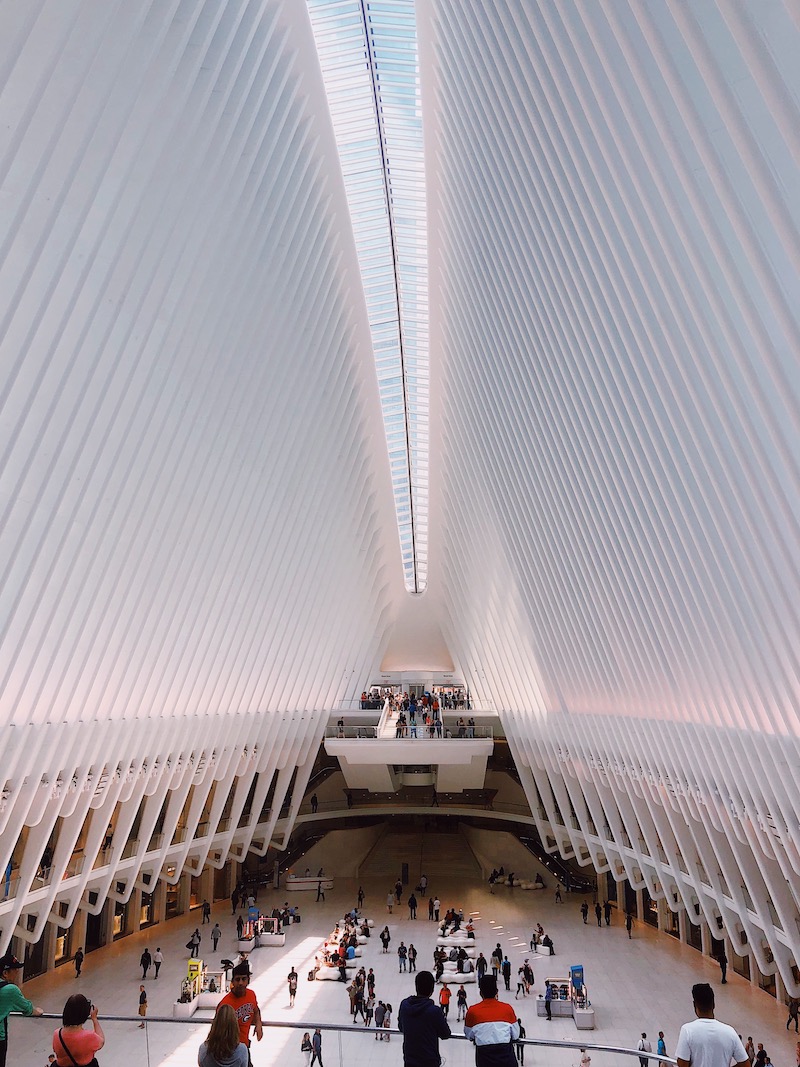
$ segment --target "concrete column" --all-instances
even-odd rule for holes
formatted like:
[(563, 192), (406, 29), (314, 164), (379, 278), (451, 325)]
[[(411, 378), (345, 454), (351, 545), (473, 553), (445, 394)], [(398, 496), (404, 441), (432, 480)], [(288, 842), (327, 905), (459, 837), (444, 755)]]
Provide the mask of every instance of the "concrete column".
[(644, 910), (643, 895), (641, 889), (637, 889), (635, 892), (636, 906), (636, 916), (640, 921), (644, 921)]
[(704, 919), (700, 918), (701, 939), (702, 951), (703, 955), (707, 956), (711, 956), (711, 934), (707, 924)]
[(139, 931), (140, 923), (141, 901), (141, 890), (135, 887), (131, 894), (126, 911), (125, 930), (125, 935)]
[(85, 941), (86, 933), (87, 913), (83, 910), (79, 908), (77, 912), (71, 928), (71, 954), (74, 956), (79, 947), (85, 951)]
[(679, 909), (678, 916), (680, 940), (682, 944), (687, 944), (687, 915), (685, 909)]

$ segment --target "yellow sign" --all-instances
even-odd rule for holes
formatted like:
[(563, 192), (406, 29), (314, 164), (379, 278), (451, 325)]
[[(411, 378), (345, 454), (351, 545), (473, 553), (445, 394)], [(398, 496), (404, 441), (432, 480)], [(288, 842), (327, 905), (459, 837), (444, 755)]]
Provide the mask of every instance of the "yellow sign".
[(193, 980), (201, 974), (203, 969), (203, 962), (199, 959), (191, 958), (188, 962), (188, 976), (189, 980)]

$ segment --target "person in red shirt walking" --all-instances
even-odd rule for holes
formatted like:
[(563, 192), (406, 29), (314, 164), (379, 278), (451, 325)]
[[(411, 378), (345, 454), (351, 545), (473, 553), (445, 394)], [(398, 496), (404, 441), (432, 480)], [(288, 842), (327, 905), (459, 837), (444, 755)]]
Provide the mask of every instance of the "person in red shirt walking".
[(447, 983), (444, 983), (440, 991), (439, 997), (439, 1001), (444, 1017), (448, 1016), (450, 1000), (451, 1000), (451, 991)]

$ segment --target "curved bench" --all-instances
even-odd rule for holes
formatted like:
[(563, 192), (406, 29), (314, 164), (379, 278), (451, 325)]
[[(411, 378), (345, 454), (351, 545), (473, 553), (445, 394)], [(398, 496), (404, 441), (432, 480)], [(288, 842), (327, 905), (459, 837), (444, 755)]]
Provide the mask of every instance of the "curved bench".
[(457, 986), (463, 984), (473, 984), (477, 982), (477, 976), (475, 972), (460, 974), (453, 972), (449, 972), (445, 971), (439, 981), (440, 984), (447, 984), (451, 986)]

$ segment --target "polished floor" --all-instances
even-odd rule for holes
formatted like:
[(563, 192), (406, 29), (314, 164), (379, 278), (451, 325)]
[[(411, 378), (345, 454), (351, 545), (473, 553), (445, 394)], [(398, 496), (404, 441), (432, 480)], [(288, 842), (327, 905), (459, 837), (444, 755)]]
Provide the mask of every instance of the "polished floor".
[[(664, 1030), (669, 1055), (673, 1053), (680, 1024), (692, 1017), (690, 988), (694, 981), (711, 981), (717, 992), (717, 1016), (764, 1045), (775, 1067), (794, 1067), (796, 1035), (786, 1031), (784, 1007), (733, 973), (725, 986), (720, 985), (718, 966), (692, 949), (637, 922), (630, 941), (615, 911), (610, 928), (582, 923), (579, 908), (583, 897), (568, 894), (559, 906), (550, 890), (531, 892), (499, 888), (491, 895), (470, 855), (449, 835), (397, 836), (373, 854), (362, 870), (366, 914), (374, 918), (377, 931), (387, 922), (392, 935), (391, 952), (384, 956), (376, 936), (364, 947), (363, 964), (376, 970), (376, 995), (396, 1007), (412, 991), (413, 976), (399, 973), (396, 949), (402, 939), (419, 950), (418, 969), (430, 966), (436, 930), (424, 906), (412, 922), (405, 901), (388, 916), (385, 901), (401, 859), (410, 861), (412, 883), (424, 869), (431, 892), (440, 896), (443, 906), (459, 906), (477, 915), (478, 947), (488, 957), (499, 940), (515, 966), (531, 956), (538, 996), (547, 977), (563, 977), (571, 964), (583, 964), (597, 1025), (594, 1032), (578, 1033), (571, 1019), (539, 1019), (534, 996), (514, 1002), (514, 989), (500, 998), (513, 1001), (529, 1037), (632, 1048), (644, 1030), (655, 1047), (658, 1030)], [(187, 966), (186, 940), (201, 918), (197, 911), (89, 954), (78, 979), (71, 964), (24, 984), (23, 992), (48, 1012), (60, 1012), (67, 995), (80, 990), (98, 1004), (101, 1014), (130, 1015), (130, 1020), (106, 1024), (107, 1044), (97, 1058), (102, 1065), (189, 1067), (197, 1063), (197, 1049), (209, 1023), (180, 1024), (155, 1021), (169, 1015)], [(294, 901), (301, 904), (303, 922), (290, 928), (285, 949), (259, 949), (251, 955), (255, 988), (265, 1019), (280, 1023), (349, 1023), (348, 1000), (342, 984), (305, 981), (315, 950), (338, 916), (355, 902), (358, 882), (338, 879), (324, 903), (316, 903), (313, 894), (295, 893)], [(373, 1067), (376, 1058), (391, 1067), (402, 1063), (400, 1038), (379, 1044), (371, 1033), (337, 1035), (323, 1034), (324, 1067)], [(47, 1062), (54, 1022), (12, 1019), (8, 1063), (14, 1067), (43, 1067)], [(268, 1029), (262, 1043), (253, 1045), (253, 1066), (305, 1064), (300, 1049), (302, 1030)], [(144, 945), (153, 950), (159, 944), (166, 958), (159, 979), (148, 978), (149, 1022), (140, 1030), (136, 1013), (141, 972), (137, 964)], [(578, 1049), (532, 1047), (525, 1050), (525, 1063), (571, 1067), (581, 1058)], [(221, 957), (234, 955), (235, 921), (228, 904), (218, 902), (211, 917), (224, 928), (219, 957), (204, 956), (212, 966)], [(527, 943), (534, 923), (540, 922), (555, 940), (556, 956), (532, 957)], [(449, 1067), (466, 1067), (475, 1061), (468, 1043), (452, 1041), (441, 1049)], [(594, 1067), (638, 1063), (637, 1058), (593, 1051)], [(302, 978), (294, 1009), (288, 1006), (286, 976), (293, 963)], [(262, 891), (258, 904), (268, 909), (288, 898), (285, 890)], [(462, 1032), (452, 1000), (450, 1020), (454, 1033)], [(478, 996), (473, 985), (468, 988), (470, 1004)], [(202, 948), (210, 946), (206, 924)]]

